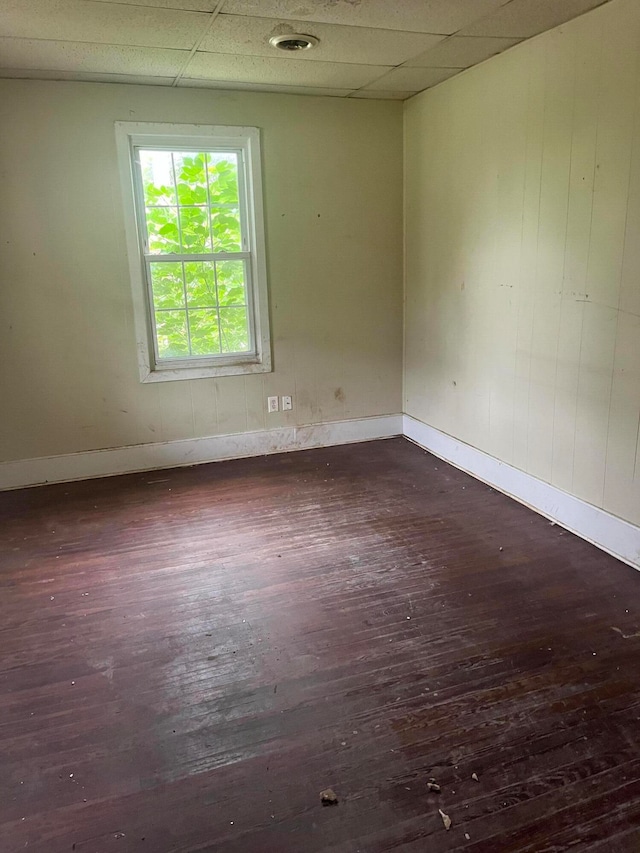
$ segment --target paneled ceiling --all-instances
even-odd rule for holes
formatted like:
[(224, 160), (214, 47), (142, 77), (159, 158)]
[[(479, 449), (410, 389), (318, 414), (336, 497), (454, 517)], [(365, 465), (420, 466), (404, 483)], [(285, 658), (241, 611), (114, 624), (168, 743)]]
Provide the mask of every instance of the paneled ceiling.
[[(525, 40), (575, 17), (609, 0), (0, 0), (0, 77), (128, 82), (158, 85), (291, 92), (361, 98), (405, 99)], [(311, 50), (285, 53), (269, 45), (270, 36), (297, 32), (315, 36), (320, 42)]]

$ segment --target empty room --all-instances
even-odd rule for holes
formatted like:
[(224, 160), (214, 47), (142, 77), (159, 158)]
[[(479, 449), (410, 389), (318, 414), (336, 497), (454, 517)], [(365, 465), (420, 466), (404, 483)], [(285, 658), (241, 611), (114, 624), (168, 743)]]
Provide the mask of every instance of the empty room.
[(446, 853), (640, 852), (640, 0), (0, 0), (0, 853)]

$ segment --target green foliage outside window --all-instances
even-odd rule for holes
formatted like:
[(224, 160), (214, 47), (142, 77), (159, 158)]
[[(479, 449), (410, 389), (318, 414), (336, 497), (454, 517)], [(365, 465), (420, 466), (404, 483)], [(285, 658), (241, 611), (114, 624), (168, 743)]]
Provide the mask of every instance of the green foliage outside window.
[(245, 259), (179, 260), (160, 260), (164, 254), (183, 255), (242, 252), (242, 236), (239, 202), (238, 163), (236, 153), (178, 152), (156, 150), (140, 150), (153, 299), (158, 354), (160, 358), (176, 358), (247, 352), (250, 346)]

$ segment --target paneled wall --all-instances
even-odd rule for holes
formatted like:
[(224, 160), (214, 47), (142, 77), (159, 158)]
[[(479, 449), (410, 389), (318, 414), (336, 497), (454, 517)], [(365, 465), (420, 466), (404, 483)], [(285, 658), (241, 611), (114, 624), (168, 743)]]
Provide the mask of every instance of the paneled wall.
[[(402, 106), (396, 103), (298, 96), (102, 84), (0, 80), (0, 386), (2, 397), (0, 424), (0, 462), (78, 451), (364, 417), (401, 411), (402, 310)], [(138, 378), (132, 308), (114, 133), (115, 120), (248, 125), (262, 128), (263, 161), (274, 373), (266, 375), (141, 385)], [(266, 416), (266, 396), (292, 394), (294, 411)]]
[(405, 412), (492, 455), (636, 524), (640, 523), (640, 141), (640, 4), (635, 0), (615, 1), (514, 49), (407, 102), (405, 113), (405, 225), (406, 231)]

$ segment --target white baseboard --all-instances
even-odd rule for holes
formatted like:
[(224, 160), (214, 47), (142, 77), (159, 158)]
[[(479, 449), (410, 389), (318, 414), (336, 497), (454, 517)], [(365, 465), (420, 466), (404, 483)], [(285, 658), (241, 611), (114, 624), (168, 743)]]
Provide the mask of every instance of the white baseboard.
[(65, 482), (149, 470), (160, 469), (379, 439), (402, 435), (442, 459), (522, 503), (633, 567), (640, 570), (640, 528), (505, 463), (410, 416), (399, 414), (295, 427), (283, 427), (270, 430), (122, 447), (0, 463), (0, 491), (48, 483)]
[(636, 569), (640, 569), (640, 528), (530, 475), (434, 428), (408, 415), (403, 416), (403, 432), (406, 437), (429, 452), (511, 497)]
[(7, 490), (48, 483), (73, 481), (157, 469), (185, 466), (203, 463), (386, 438), (402, 434), (402, 415), (398, 414), (304, 426), (283, 427), (269, 430), (146, 444), (0, 463), (0, 489)]

